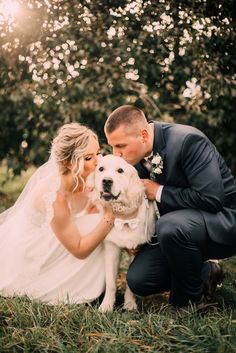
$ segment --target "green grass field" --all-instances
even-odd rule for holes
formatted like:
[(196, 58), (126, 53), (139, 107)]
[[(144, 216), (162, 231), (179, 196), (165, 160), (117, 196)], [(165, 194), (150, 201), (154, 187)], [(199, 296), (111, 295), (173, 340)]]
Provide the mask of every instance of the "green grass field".
[[(224, 261), (224, 265), (227, 271), (226, 279), (223, 286), (217, 290), (216, 301), (217, 305), (205, 314), (197, 314), (190, 311), (183, 317), (177, 318), (169, 315), (160, 309), (167, 303), (166, 296), (158, 296), (143, 300), (138, 298), (138, 310), (134, 312), (127, 312), (122, 309), (124, 268), (126, 264), (126, 256), (124, 254), (118, 284), (120, 288), (117, 297), (117, 305), (113, 313), (103, 314), (98, 312), (98, 302), (88, 305), (68, 305), (52, 306), (32, 301), (27, 298), (6, 298), (0, 297), (0, 353), (6, 352), (11, 353), (57, 353), (74, 353), (97, 352), (101, 353), (164, 352), (171, 352), (192, 353), (205, 352), (220, 353), (227, 352), (231, 353), (236, 352), (236, 257)], [(7, 182), (0, 189), (1, 211), (10, 206), (14, 201), (32, 171), (28, 170), (23, 176)], [(1, 167), (0, 172), (0, 181), (4, 179), (6, 170)]]

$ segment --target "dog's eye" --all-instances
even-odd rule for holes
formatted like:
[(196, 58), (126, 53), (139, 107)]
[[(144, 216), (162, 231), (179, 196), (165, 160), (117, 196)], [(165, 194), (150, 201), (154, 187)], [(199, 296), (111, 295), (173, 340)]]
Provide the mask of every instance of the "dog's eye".
[(102, 167), (99, 167), (99, 170), (100, 172), (104, 171), (104, 167), (100, 166)]
[(117, 171), (119, 172), (117, 173), (124, 173), (124, 170), (121, 168), (120, 167)]

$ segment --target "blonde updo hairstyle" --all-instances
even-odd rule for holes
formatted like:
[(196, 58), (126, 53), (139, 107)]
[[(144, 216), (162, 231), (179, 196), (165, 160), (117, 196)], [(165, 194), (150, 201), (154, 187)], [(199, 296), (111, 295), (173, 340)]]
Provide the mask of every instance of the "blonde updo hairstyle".
[(68, 163), (72, 165), (71, 171), (75, 182), (75, 186), (74, 191), (81, 182), (83, 190), (85, 184), (84, 180), (81, 176), (84, 170), (84, 155), (88, 145), (91, 137), (98, 139), (96, 134), (90, 129), (78, 123), (74, 122), (75, 123), (64, 124), (59, 130), (57, 136), (53, 139), (51, 151), (52, 156), (55, 160), (59, 167), (61, 173), (64, 174), (68, 173)]

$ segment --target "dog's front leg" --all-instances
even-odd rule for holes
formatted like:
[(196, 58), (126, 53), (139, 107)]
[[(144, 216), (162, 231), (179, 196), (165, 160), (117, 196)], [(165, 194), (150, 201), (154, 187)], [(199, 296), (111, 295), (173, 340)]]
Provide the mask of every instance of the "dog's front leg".
[[(126, 288), (124, 298), (124, 308), (127, 310), (136, 310), (137, 308), (136, 300), (135, 296), (131, 290), (130, 289), (127, 283), (126, 284)], [(134, 256), (133, 255), (129, 255), (129, 266), (133, 260)]]
[(112, 311), (113, 309), (116, 297), (116, 280), (117, 276), (120, 257), (120, 250), (114, 243), (107, 241), (104, 242), (105, 250), (105, 266), (106, 286), (105, 295), (103, 300), (99, 308), (99, 311), (104, 312)]

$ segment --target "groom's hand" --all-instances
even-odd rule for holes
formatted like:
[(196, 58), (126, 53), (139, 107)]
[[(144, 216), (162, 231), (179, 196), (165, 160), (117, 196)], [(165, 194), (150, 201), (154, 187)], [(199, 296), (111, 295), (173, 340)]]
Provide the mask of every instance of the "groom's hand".
[(155, 200), (156, 200), (156, 195), (157, 191), (160, 186), (160, 184), (149, 179), (142, 179), (142, 181), (145, 187), (145, 190), (147, 198), (152, 201)]
[(135, 249), (131, 249), (125, 248), (125, 249), (129, 255), (130, 256), (136, 256), (140, 250), (141, 249), (141, 245), (138, 245)]

